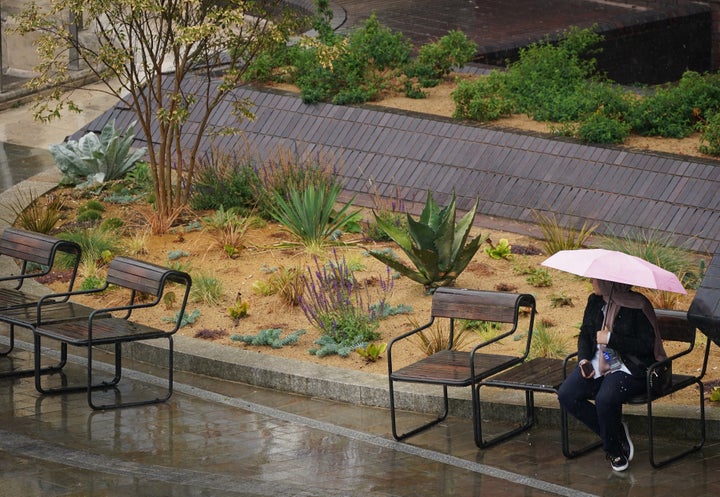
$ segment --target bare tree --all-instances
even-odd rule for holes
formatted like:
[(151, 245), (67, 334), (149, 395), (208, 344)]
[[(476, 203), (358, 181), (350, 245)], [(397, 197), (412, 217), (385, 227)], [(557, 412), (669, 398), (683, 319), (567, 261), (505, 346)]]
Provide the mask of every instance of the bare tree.
[[(148, 159), (153, 177), (155, 193), (154, 231), (165, 232), (187, 204), (200, 144), (209, 130), (209, 120), (214, 110), (233, 95), (232, 90), (240, 84), (249, 65), (261, 54), (287, 41), (298, 20), (298, 14), (282, 10), (275, 0), (246, 1), (242, 0), (48, 0), (44, 7), (32, 3), (18, 16), (18, 29), (21, 33), (38, 33), (37, 51), (41, 61), (31, 84), (37, 87), (51, 87), (55, 90), (37, 103), (34, 109), (37, 119), (52, 119), (65, 110), (79, 110), (67, 92), (68, 56), (75, 57), (103, 81), (108, 92), (123, 100), (136, 114), (138, 124), (148, 143)], [(251, 102), (234, 99), (232, 103), (237, 117), (253, 119)], [(70, 19), (82, 19), (87, 27), (83, 36), (75, 36), (70, 28)], [(192, 113), (192, 134), (185, 131)]]

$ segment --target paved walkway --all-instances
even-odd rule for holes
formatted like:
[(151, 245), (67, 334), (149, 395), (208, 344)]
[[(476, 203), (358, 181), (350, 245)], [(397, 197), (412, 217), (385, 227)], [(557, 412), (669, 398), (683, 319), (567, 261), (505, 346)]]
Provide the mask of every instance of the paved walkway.
[[(694, 497), (715, 496), (720, 482), (720, 442), (708, 443), (704, 449), (660, 471), (650, 468), (643, 427), (632, 428), (637, 453), (630, 469), (622, 475), (612, 472), (600, 451), (569, 461), (562, 456), (557, 425), (545, 425), (488, 450), (478, 450), (473, 444), (469, 419), (453, 418), (425, 434), (413, 438), (407, 443), (395, 443), (389, 434), (389, 415), (386, 410), (293, 395), (197, 375), (178, 373), (175, 393), (167, 404), (103, 412), (91, 412), (83, 394), (41, 397), (35, 392), (31, 378), (0, 380), (0, 497), (78, 497), (237, 496), (474, 496), (601, 496), (605, 497), (689, 495)], [(164, 373), (151, 366), (129, 363), (119, 394), (124, 397), (146, 394), (157, 386)], [(28, 365), (30, 354), (21, 350), (12, 356), (16, 366)], [(82, 379), (81, 369), (72, 363), (66, 381)], [(407, 413), (409, 423), (419, 416)], [(55, 376), (44, 381), (60, 381)]]

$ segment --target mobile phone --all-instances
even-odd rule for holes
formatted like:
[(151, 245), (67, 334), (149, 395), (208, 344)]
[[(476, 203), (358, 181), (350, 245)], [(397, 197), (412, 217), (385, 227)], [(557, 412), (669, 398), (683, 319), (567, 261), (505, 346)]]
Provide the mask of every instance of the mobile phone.
[(592, 363), (588, 361), (588, 362), (583, 363), (581, 366), (582, 371), (584, 376), (588, 376), (594, 373), (594, 369)]

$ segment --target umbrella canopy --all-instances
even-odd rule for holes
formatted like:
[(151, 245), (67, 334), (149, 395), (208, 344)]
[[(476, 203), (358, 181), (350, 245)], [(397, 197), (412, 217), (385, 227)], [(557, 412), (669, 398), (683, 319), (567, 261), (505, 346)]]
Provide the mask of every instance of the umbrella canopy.
[(685, 294), (686, 292), (676, 275), (641, 258), (617, 251), (602, 249), (579, 249), (575, 250), (563, 250), (556, 253), (540, 264), (544, 266), (564, 271), (581, 276), (648, 288)]

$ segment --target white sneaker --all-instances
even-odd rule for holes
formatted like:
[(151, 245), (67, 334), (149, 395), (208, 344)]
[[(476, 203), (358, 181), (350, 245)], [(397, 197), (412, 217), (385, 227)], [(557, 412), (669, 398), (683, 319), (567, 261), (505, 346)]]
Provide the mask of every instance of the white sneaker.
[(626, 422), (622, 422), (623, 430), (624, 430), (625, 440), (621, 442), (621, 446), (624, 454), (628, 461), (632, 461), (634, 456), (634, 446), (631, 439), (629, 434), (629, 430), (628, 426)]

